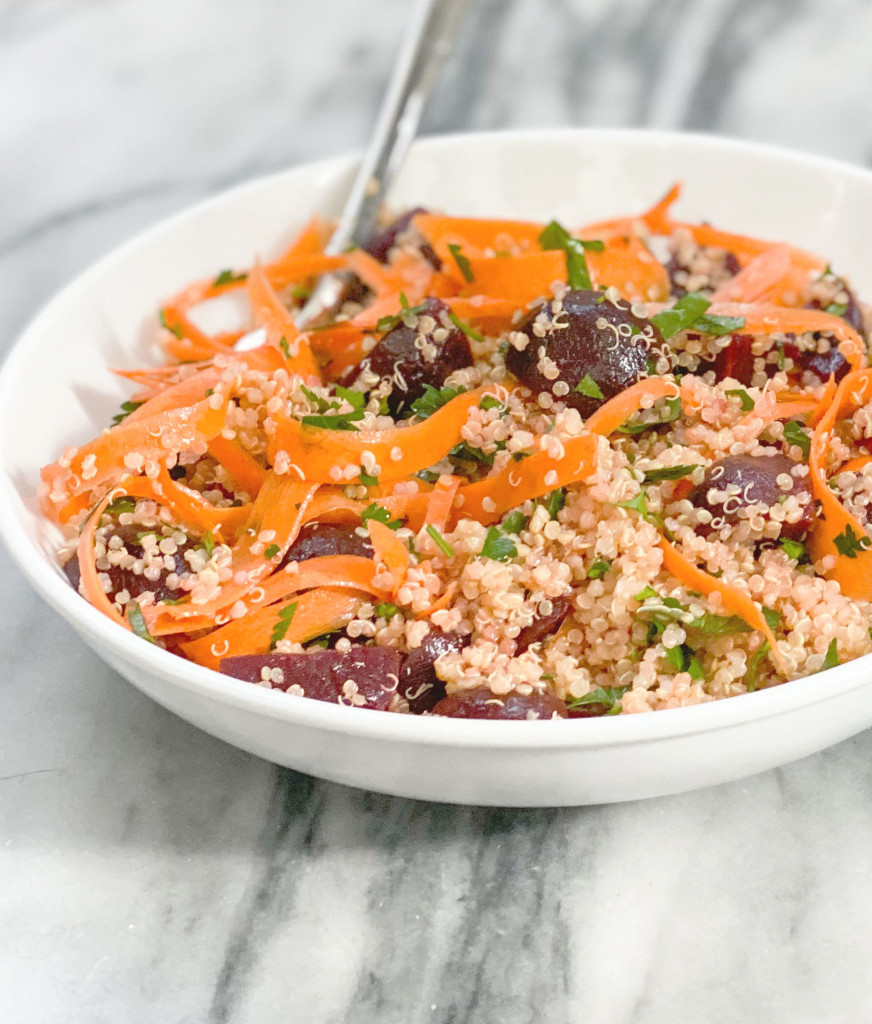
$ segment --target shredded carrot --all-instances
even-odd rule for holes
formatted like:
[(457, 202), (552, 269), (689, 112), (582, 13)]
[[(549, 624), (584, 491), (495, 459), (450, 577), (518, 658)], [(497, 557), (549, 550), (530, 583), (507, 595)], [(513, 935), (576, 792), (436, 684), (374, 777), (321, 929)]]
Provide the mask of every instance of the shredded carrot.
[(235, 441), (229, 440), (221, 435), (217, 435), (209, 444), (209, 452), (228, 472), (235, 482), (252, 497), (256, 497), (267, 475), (267, 470), (263, 467)]
[(405, 580), (409, 565), (409, 552), (405, 545), (387, 525), (371, 518), (368, 522), (369, 535), (374, 549), (376, 562), (383, 563), (392, 578), (390, 590), (395, 596)]
[(116, 609), (105, 593), (101, 584), (96, 566), (94, 551), (95, 536), (102, 514), (111, 501), (121, 493), (120, 489), (107, 491), (88, 518), (80, 535), (77, 552), (80, 575), (80, 587), (87, 600), (99, 611), (126, 629), (130, 629), (129, 623)]
[(320, 372), (311, 350), (307, 336), (298, 330), (289, 312), (280, 300), (262, 267), (258, 265), (254, 267), (248, 275), (247, 288), (255, 325), (266, 328), (268, 344), (281, 349), (286, 356), (286, 368), (289, 373), (299, 374), (305, 378), (320, 381)]
[(712, 303), (731, 302), (752, 303), (761, 299), (789, 274), (791, 269), (791, 255), (789, 247), (782, 245), (776, 245), (754, 257), (740, 272), (720, 286), (713, 294), (711, 298)]
[(442, 475), (430, 493), (427, 503), (427, 509), (425, 517), (425, 524), (435, 526), (439, 531), (443, 529), (450, 515), (455, 496), (461, 481), (459, 477), (451, 475)]

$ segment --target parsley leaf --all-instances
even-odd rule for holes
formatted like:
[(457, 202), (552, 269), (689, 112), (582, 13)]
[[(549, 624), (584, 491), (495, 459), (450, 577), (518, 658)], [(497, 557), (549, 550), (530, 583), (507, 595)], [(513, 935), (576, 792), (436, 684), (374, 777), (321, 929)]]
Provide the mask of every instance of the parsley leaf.
[(286, 338), (282, 336), (279, 341), (279, 345), (283, 354), (288, 361), (291, 357), (291, 353), (289, 344)]
[(725, 394), (730, 397), (737, 397), (740, 402), (740, 407), (743, 412), (748, 412), (754, 410), (754, 402), (748, 393), (744, 388), (728, 389)]
[(604, 395), (597, 384), (589, 374), (586, 374), (584, 378), (577, 384), (574, 390), (584, 396), (599, 400), (604, 400)]
[(406, 315), (417, 315), (423, 312), (426, 308), (426, 302), (423, 302), (413, 307), (409, 307), (405, 295), (401, 293), (401, 302), (402, 308), (395, 314), (382, 317), (377, 321), (375, 330), (380, 333), (390, 331), (402, 321)]
[(747, 691), (752, 693), (756, 688), (757, 675), (761, 663), (770, 650), (769, 642), (765, 641), (755, 652), (748, 661), (748, 667), (745, 680)]
[(117, 516), (123, 513), (132, 513), (135, 509), (135, 499), (128, 496), (121, 496), (110, 503), (103, 512), (106, 514)]
[(245, 280), (247, 276), (246, 272), (236, 273), (229, 269), (225, 269), (216, 276), (212, 283), (213, 288)]
[(693, 323), (693, 329), (707, 335), (720, 336), (732, 333), (741, 329), (745, 326), (745, 318), (740, 316), (735, 317), (704, 314)]
[(517, 555), (517, 549), (514, 542), (509, 537), (502, 535), (496, 527), (491, 526), (488, 530), (480, 555), (483, 557), (499, 561), (509, 561)]
[(840, 664), (837, 646), (837, 642), (834, 638), (830, 643), (827, 650), (825, 658), (820, 670), (821, 671), (836, 667)]
[(133, 631), (136, 635), (154, 645), (155, 641), (148, 628), (140, 606), (137, 601), (130, 601), (127, 606), (128, 620)]
[(378, 485), (379, 481), (378, 477), (367, 474), (362, 466), (358, 478), (360, 483), (364, 486), (369, 487), (373, 487)]
[(646, 483), (654, 483), (667, 480), (676, 480), (684, 477), (690, 474), (699, 465), (681, 465), (669, 467), (656, 468), (644, 471), (644, 479)]
[(207, 530), (201, 537), (201, 543), (206, 553), (207, 558), (210, 558), (213, 552), (215, 544), (213, 535), (211, 530)]
[(769, 607), (763, 606), (762, 611), (763, 616), (768, 626), (772, 629), (777, 627), (781, 620), (781, 613)]
[(596, 240), (582, 240), (574, 237), (556, 221), (551, 221), (539, 235), (539, 242), (544, 250), (562, 250), (565, 255), (568, 283), (570, 288), (588, 290), (593, 287), (585, 255), (585, 250), (600, 251), (604, 250), (604, 242)]
[(866, 535), (859, 536), (853, 531), (851, 525), (847, 524), (844, 532), (836, 536), (834, 540), (835, 547), (840, 554), (848, 558), (856, 558), (858, 554), (868, 549), (872, 544), (872, 540)]
[(488, 394), (484, 396), (479, 404), (479, 408), (486, 411), (496, 408), (504, 408), (503, 403), (493, 395)]
[(843, 317), (846, 312), (848, 307), (847, 304), (835, 303), (831, 303), (826, 307), (825, 312), (834, 316)]
[(264, 551), (264, 558), (268, 560), (272, 560), (279, 552), (281, 550), (279, 545), (273, 543), (266, 547)]
[(807, 432), (797, 420), (790, 420), (784, 426), (784, 438), (792, 445), (796, 445), (800, 447), (805, 458), (809, 458), (811, 444), (811, 440)]
[(619, 507), (638, 512), (645, 520), (658, 528), (669, 536), (663, 518), (659, 513), (651, 512), (648, 507), (647, 502), (647, 494), (643, 488), (636, 497), (628, 501), (615, 503)]
[(604, 714), (611, 715), (621, 713), (620, 700), (630, 687), (625, 685), (616, 687), (603, 687), (593, 690), (584, 696), (567, 702), (567, 709), (574, 710), (593, 705), (601, 705), (606, 707)]
[(666, 659), (675, 672), (688, 672), (693, 680), (700, 680), (704, 678), (704, 671), (695, 651), (685, 643), (678, 646), (666, 649)]
[(660, 419), (653, 422), (642, 422), (630, 423), (628, 422), (617, 428), (618, 432), (628, 435), (635, 435), (643, 432), (649, 429), (670, 423), (676, 421), (681, 414), (681, 399), (677, 397), (666, 401), (667, 408), (663, 415)]
[(590, 567), (587, 572), (587, 578), (592, 580), (601, 579), (605, 576), (610, 569), (612, 564), (611, 561), (597, 558)]
[(782, 538), (779, 543), (783, 551), (791, 558), (799, 562), (806, 560), (808, 557), (805, 545), (798, 541), (786, 538)]
[(466, 323), (451, 310), (448, 310), (448, 319), (454, 324), (454, 326), (470, 339), (476, 341), (483, 341), (484, 337), (481, 333)]
[(320, 415), (306, 415), (301, 418), (301, 422), (306, 425), (328, 429), (358, 431), (353, 423), (363, 419), (365, 414), (362, 409), (357, 409), (350, 412), (333, 413)]
[(495, 457), (493, 453), (486, 453), (481, 449), (470, 445), (464, 441), (453, 447), (449, 453), (449, 457), (464, 462), (474, 462), (484, 466), (493, 467)]
[(426, 531), (433, 541), (446, 557), (452, 558), (455, 554), (454, 550), (450, 544), (444, 538), (438, 528), (431, 524), (426, 525)]
[(398, 614), (400, 610), (397, 605), (389, 602), (384, 602), (376, 605), (375, 608), (375, 613), (377, 617), (381, 617), (389, 620), (393, 617)]
[(449, 251), (462, 275), (465, 281), (468, 283), (472, 282), (474, 278), (468, 258), (462, 252), (462, 245), (449, 243), (448, 246)]
[(564, 508), (566, 501), (566, 488), (559, 488), (550, 492), (543, 503), (551, 519), (556, 519), (560, 511)]
[(692, 620), (688, 626), (716, 636), (728, 635), (751, 631), (751, 627), (738, 615), (724, 616), (713, 613), (707, 612), (701, 616)]
[(374, 520), (384, 524), (390, 529), (396, 531), (403, 525), (403, 521), (399, 519), (392, 520), (389, 511), (375, 502), (373, 502), (364, 509), (361, 513), (361, 520), (364, 525), (370, 520)]
[(515, 510), (507, 515), (503, 520), (501, 526), (504, 533), (518, 535), (527, 524), (529, 520), (522, 512)]
[(272, 631), (270, 643), (270, 650), (274, 650), (279, 642), (285, 638), (298, 606), (298, 602), (293, 602), (283, 608), (278, 612), (277, 619)]
[(703, 316), (712, 303), (698, 292), (688, 292), (683, 296), (670, 308), (653, 315), (651, 319), (664, 339), (667, 340), (679, 332), (688, 328)]
[(423, 394), (412, 402), (410, 407), (413, 413), (422, 418), (427, 418), (466, 390), (462, 388), (443, 387), (437, 389), (426, 383)]
[(128, 416), (142, 405), (144, 404), (143, 402), (125, 401), (121, 406), (120, 412), (114, 415), (112, 419), (113, 425), (117, 425), (123, 421)]

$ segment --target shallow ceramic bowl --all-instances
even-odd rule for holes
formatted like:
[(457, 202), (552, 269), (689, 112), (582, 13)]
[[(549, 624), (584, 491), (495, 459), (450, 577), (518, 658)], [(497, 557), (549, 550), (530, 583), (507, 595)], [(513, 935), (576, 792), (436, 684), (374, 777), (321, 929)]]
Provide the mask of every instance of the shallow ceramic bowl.
[[(0, 374), (0, 530), (13, 556), (30, 582), (100, 656), (144, 692), (191, 723), (247, 751), (302, 771), (357, 787), (429, 800), (508, 806), (573, 805), (651, 797), (724, 782), (783, 764), (849, 737), (872, 724), (871, 660), (864, 658), (803, 680), (713, 704), (652, 714), (557, 722), (480, 722), (376, 713), (273, 692), (212, 672), (153, 647), (109, 622), (70, 589), (54, 561), (52, 534), (36, 510), (35, 487), (39, 466), (56, 458), (64, 446), (89, 439), (106, 424), (128, 392), (107, 366), (139, 365), (153, 358), (154, 312), (160, 301), (191, 279), (277, 253), (314, 210), (336, 213), (356, 163), (349, 157), (298, 168), (235, 189), (150, 230), (100, 262), (54, 298), (22, 335)], [(645, 208), (678, 179), (687, 185), (680, 213), (688, 219), (709, 219), (726, 228), (792, 242), (822, 253), (868, 297), (872, 292), (868, 240), (872, 235), (872, 173), (828, 161), (744, 143), (686, 135), (594, 130), (457, 136), (421, 141), (412, 149), (392, 198), (397, 208), (421, 204), (462, 214), (583, 222)]]

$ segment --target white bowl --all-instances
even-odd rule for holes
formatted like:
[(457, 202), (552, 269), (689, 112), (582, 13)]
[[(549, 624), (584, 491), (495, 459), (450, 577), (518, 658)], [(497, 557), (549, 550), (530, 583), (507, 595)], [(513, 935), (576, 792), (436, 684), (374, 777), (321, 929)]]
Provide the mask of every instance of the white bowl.
[[(345, 157), (291, 170), (234, 189), (160, 225), (105, 258), (61, 292), (24, 331), (0, 374), (0, 529), (13, 557), (38, 592), (71, 624), (94, 650), (143, 692), (203, 730), (271, 761), (348, 785), (428, 800), (506, 806), (578, 805), (661, 795), (724, 782), (783, 764), (847, 738), (872, 724), (871, 660), (866, 657), (801, 681), (707, 705), (652, 714), (551, 722), (486, 722), (390, 715), (289, 696), (219, 675), (155, 648), (113, 625), (72, 591), (56, 566), (51, 532), (39, 516), (34, 495), (39, 466), (56, 458), (64, 446), (89, 439), (106, 424), (128, 392), (106, 367), (140, 365), (152, 359), (147, 330), (159, 301), (191, 279), (275, 254), (313, 212), (336, 213), (356, 163)], [(422, 140), (412, 149), (392, 197), (397, 208), (421, 204), (457, 213), (583, 222), (646, 207), (678, 179), (687, 183), (680, 210), (687, 219), (708, 219), (728, 229), (794, 242), (824, 255), (867, 296), (872, 293), (868, 240), (872, 235), (872, 174), (841, 164), (756, 145), (691, 135), (593, 130), (469, 135)]]

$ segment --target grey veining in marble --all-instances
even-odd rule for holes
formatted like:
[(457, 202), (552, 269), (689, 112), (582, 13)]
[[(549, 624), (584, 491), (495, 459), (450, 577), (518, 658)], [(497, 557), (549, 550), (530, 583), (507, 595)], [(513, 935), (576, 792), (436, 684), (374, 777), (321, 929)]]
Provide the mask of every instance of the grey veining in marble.
[[(355, 792), (277, 769), (206, 737), (149, 702), (99, 661), (30, 591), (2, 552), (0, 602), (3, 702), (0, 711), (0, 1020), (5, 1024), (561, 1024), (863, 1024), (872, 1020), (872, 740), (868, 734), (782, 770), (719, 789), (640, 804), (576, 810), (504, 811), (431, 806)], [(4, 348), (50, 292), (125, 237), (187, 204), (252, 175), (359, 146), (371, 122), (407, 6), (406, 0), (0, 0), (0, 345)], [(479, 0), (466, 37), (451, 62), (424, 124), (428, 131), (587, 123), (690, 128), (768, 140), (864, 163), (872, 159), (872, 3), (853, 0)]]

